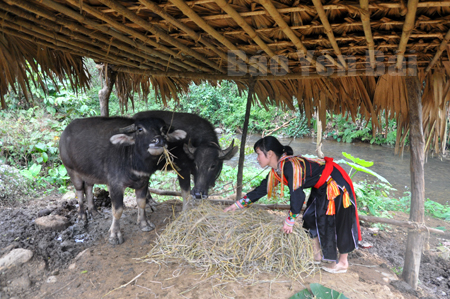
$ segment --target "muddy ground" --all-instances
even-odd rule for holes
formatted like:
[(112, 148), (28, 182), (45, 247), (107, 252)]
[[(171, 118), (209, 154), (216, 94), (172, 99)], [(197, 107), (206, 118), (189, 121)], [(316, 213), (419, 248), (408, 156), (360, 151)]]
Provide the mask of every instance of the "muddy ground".
[[(301, 281), (292, 281), (286, 278), (263, 273), (253, 285), (236, 282), (221, 281), (217, 276), (204, 277), (192, 266), (181, 264), (141, 263), (136, 258), (144, 257), (166, 226), (182, 209), (178, 201), (173, 200), (158, 204), (154, 212), (147, 208), (151, 220), (157, 228), (150, 232), (141, 232), (135, 224), (137, 214), (134, 198), (126, 198), (126, 207), (121, 221), (125, 242), (116, 246), (108, 244), (108, 232), (111, 221), (110, 203), (106, 193), (99, 192), (95, 203), (100, 207), (102, 217), (88, 222), (86, 226), (77, 222), (76, 201), (68, 197), (62, 198), (58, 194), (30, 201), (21, 205), (0, 207), (0, 257), (15, 248), (31, 249), (35, 255), (28, 263), (0, 271), (0, 299), (11, 298), (196, 298), (288, 298), (313, 283), (319, 283), (343, 293), (349, 298), (450, 298), (450, 260), (448, 256), (449, 240), (430, 235), (427, 241), (429, 248), (423, 252), (420, 270), (420, 283), (417, 291), (412, 290), (399, 278), (403, 264), (407, 233), (406, 229), (393, 226), (378, 231), (363, 222), (363, 241), (372, 245), (371, 248), (359, 249), (349, 255), (350, 268), (346, 274), (329, 274), (317, 269), (316, 274)], [(37, 217), (51, 213), (63, 216), (70, 220), (71, 226), (62, 232), (47, 232), (37, 230), (34, 221)], [(450, 232), (450, 223), (427, 218), (427, 225), (431, 227), (443, 226)], [(407, 215), (399, 213), (392, 216), (400, 220), (407, 220)]]

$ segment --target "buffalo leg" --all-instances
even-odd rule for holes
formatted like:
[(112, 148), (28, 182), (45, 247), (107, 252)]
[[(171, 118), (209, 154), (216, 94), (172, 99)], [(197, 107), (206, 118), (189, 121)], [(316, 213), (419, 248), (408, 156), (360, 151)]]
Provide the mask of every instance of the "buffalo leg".
[(190, 173), (188, 172), (186, 173), (182, 173), (183, 178), (182, 179), (179, 175), (178, 177), (179, 183), (181, 189), (181, 193), (183, 200), (183, 206), (182, 211), (186, 211), (190, 209), (192, 206), (192, 204), (190, 200), (191, 198), (190, 177)]
[(155, 225), (149, 221), (147, 220), (145, 210), (146, 202), (146, 198), (148, 190), (148, 186), (143, 187), (145, 188), (140, 189), (136, 189), (135, 191), (137, 203), (138, 213), (137, 219), (137, 223), (142, 231), (150, 231), (154, 229)]
[(71, 178), (71, 180), (75, 188), (76, 192), (76, 197), (78, 200), (79, 207), (78, 214), (78, 218), (83, 221), (86, 220), (86, 216), (84, 204), (85, 184), (83, 180), (77, 174), (77, 173), (69, 169), (68, 168), (68, 172)]
[(89, 185), (85, 183), (85, 191), (87, 203), (88, 211), (92, 216), (93, 217), (95, 217), (99, 215), (98, 211), (96, 209), (93, 197), (93, 185)]
[(123, 212), (123, 189), (121, 193), (119, 190), (114, 190), (111, 188), (110, 190), (112, 206), (112, 214), (113, 218), (112, 223), (110, 230), (110, 234), (109, 241), (110, 244), (115, 245), (123, 243), (123, 238), (120, 229), (120, 219)]

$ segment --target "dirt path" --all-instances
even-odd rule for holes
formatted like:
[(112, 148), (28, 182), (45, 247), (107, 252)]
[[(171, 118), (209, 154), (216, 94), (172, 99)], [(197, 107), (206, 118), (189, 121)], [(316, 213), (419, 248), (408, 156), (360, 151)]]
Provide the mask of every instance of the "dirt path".
[[(108, 245), (107, 241), (110, 217), (107, 199), (96, 203), (102, 207), (103, 219), (92, 220), (85, 229), (76, 224), (76, 207), (73, 201), (65, 202), (56, 197), (49, 197), (17, 207), (0, 207), (0, 256), (15, 248), (31, 249), (35, 253), (31, 261), (21, 266), (0, 271), (0, 298), (171, 298), (288, 298), (313, 283), (319, 283), (343, 293), (349, 298), (448, 298), (450, 291), (450, 260), (439, 257), (444, 240), (431, 235), (429, 239), (430, 249), (423, 254), (419, 290), (415, 292), (407, 289), (396, 276), (402, 266), (406, 237), (406, 230), (393, 227), (377, 232), (363, 226), (363, 241), (373, 244), (373, 248), (357, 250), (349, 256), (350, 269), (347, 273), (335, 275), (318, 270), (313, 277), (309, 277), (302, 281), (292, 281), (283, 277), (274, 277), (268, 274), (258, 276), (258, 282), (252, 285), (222, 281), (217, 277), (204, 277), (189, 265), (146, 263), (139, 262), (136, 258), (145, 256), (172, 217), (180, 213), (181, 205), (171, 201), (158, 205), (157, 210), (149, 215), (157, 228), (151, 232), (141, 232), (135, 224), (136, 212), (133, 199), (126, 201), (128, 207), (121, 218), (125, 242), (117, 246)], [(63, 232), (44, 232), (36, 230), (33, 221), (45, 209), (69, 218), (73, 225)], [(450, 230), (449, 223), (429, 219), (427, 224), (432, 227), (443, 226)], [(397, 214), (396, 219), (404, 219), (407, 215)]]

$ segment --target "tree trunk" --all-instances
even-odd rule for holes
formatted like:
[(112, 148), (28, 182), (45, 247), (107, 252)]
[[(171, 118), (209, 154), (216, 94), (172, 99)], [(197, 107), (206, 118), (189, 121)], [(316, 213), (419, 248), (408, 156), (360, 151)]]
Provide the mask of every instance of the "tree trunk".
[[(417, 77), (408, 76), (405, 79), (408, 96), (409, 108), (410, 130), (410, 148), (411, 156), (410, 161), (411, 183), (411, 196), (410, 221), (419, 224), (424, 224), (424, 194), (425, 190), (424, 173), (424, 140), (422, 124), (421, 86)], [(423, 232), (415, 229), (409, 229), (407, 241), (407, 245), (402, 276), (407, 283), (411, 285), (413, 289), (417, 289), (421, 257), (424, 240)]]
[(249, 84), (249, 88), (246, 109), (245, 117), (242, 134), (241, 141), (239, 158), (237, 178), (237, 183), (236, 200), (241, 198), (242, 194), (243, 169), (244, 165), (245, 153), (245, 146), (247, 135), (249, 121), (252, 97), (254, 92), (254, 88), (256, 81), (254, 77), (250, 77)]
[(108, 64), (105, 64), (101, 73), (102, 79), (102, 88), (99, 92), (99, 96), (100, 108), (101, 116), (109, 117), (109, 99), (117, 76), (117, 72), (113, 71), (109, 66)]

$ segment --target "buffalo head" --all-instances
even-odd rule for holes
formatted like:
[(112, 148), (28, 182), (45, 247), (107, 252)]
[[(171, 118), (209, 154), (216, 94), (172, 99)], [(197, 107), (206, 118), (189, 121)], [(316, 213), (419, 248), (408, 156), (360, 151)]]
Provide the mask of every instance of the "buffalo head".
[(223, 161), (231, 159), (238, 151), (238, 147), (234, 145), (234, 139), (228, 148), (222, 150), (218, 144), (212, 143), (195, 147), (190, 144), (184, 144), (184, 150), (190, 159), (194, 161), (195, 167), (193, 171), (195, 187), (191, 190), (193, 196), (198, 199), (208, 197), (208, 190), (215, 185), (215, 181), (220, 175), (223, 165)]
[(118, 134), (111, 136), (110, 141), (112, 144), (131, 145), (135, 145), (144, 157), (147, 151), (151, 156), (158, 156), (162, 154), (164, 147), (166, 147), (166, 142), (171, 142), (186, 138), (186, 132), (182, 130), (176, 130), (169, 133), (166, 125), (162, 120), (153, 118), (154, 119), (136, 119), (134, 123), (128, 126), (120, 128)]

